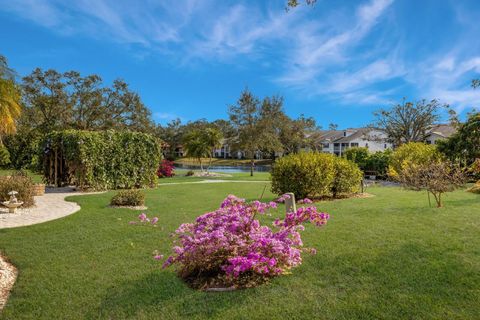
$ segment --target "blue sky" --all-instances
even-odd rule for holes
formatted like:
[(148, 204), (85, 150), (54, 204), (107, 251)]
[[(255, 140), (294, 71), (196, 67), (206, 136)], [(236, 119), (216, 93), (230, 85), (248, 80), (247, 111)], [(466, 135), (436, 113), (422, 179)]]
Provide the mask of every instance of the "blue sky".
[(108, 83), (118, 77), (125, 79), (140, 95), (158, 122), (165, 123), (178, 116), (184, 121), (206, 118), (210, 120), (227, 117), (227, 107), (236, 101), (240, 93), (246, 86), (258, 96), (279, 94), (285, 98), (285, 108), (288, 114), (295, 117), (301, 114), (314, 117), (323, 128), (332, 122), (346, 128), (369, 124), (373, 110), (399, 102), (405, 97), (410, 100), (435, 98), (449, 104), (464, 116), (473, 106), (480, 106), (480, 90), (471, 89), (469, 80), (480, 75), (480, 2), (464, 0), (381, 0), (343, 1), (319, 0), (314, 7), (301, 7), (285, 12), (285, 0), (260, 1), (210, 0), (147, 1), (97, 0), (62, 1), (58, 0), (0, 0), (0, 53), (6, 56), (20, 75), (25, 75), (38, 66), (45, 69), (52, 68), (62, 71), (77, 70), (84, 74), (97, 73)]

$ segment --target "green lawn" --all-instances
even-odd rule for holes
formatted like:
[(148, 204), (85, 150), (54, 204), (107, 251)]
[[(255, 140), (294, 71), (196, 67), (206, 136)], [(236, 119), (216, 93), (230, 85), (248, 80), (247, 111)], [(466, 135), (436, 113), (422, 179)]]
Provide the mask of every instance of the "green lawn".
[[(66, 218), (30, 227), (0, 230), (0, 248), (19, 269), (20, 273), (8, 304), (1, 315), (2, 319), (284, 319), (480, 319), (480, 196), (460, 191), (445, 196), (445, 209), (428, 208), (425, 194), (393, 188), (373, 187), (367, 190), (376, 197), (319, 203), (319, 207), (333, 215), (328, 225), (320, 229), (308, 225), (303, 238), (305, 245), (317, 247), (318, 255), (304, 257), (304, 263), (289, 275), (274, 279), (271, 283), (252, 289), (221, 293), (198, 292), (189, 288), (176, 277), (173, 269), (163, 270), (150, 256), (155, 249), (167, 254), (172, 243), (169, 235), (180, 223), (190, 221), (200, 214), (215, 208), (227, 193), (254, 199), (262, 193), (262, 183), (221, 183), (217, 184), (165, 185), (147, 192), (148, 215), (159, 215), (160, 221), (158, 228), (128, 225), (128, 221), (135, 219), (138, 212), (106, 207), (113, 192), (73, 198), (82, 206), (82, 210)], [(266, 201), (274, 196), (267, 192)]]

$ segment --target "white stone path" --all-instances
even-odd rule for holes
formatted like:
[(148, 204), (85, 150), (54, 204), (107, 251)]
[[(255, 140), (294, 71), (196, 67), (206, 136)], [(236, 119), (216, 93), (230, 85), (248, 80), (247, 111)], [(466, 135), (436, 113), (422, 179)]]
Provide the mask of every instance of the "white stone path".
[(80, 210), (80, 207), (77, 203), (65, 201), (65, 198), (69, 196), (80, 195), (93, 194), (95, 193), (88, 193), (76, 192), (71, 188), (58, 188), (54, 189), (48, 189), (44, 195), (35, 197), (35, 206), (30, 208), (22, 209), (17, 209), (17, 213), (8, 213), (8, 209), (0, 205), (0, 229), (7, 228), (11, 228), (36, 224), (57, 219), (74, 213)]

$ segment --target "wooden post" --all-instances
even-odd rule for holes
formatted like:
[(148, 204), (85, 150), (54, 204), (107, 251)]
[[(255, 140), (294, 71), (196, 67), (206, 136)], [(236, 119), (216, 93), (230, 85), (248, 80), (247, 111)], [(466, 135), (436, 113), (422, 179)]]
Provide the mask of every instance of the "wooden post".
[(285, 204), (286, 210), (287, 213), (292, 212), (296, 212), (296, 206), (295, 195), (292, 193), (286, 193), (286, 195), (290, 196), (289, 198), (285, 200)]

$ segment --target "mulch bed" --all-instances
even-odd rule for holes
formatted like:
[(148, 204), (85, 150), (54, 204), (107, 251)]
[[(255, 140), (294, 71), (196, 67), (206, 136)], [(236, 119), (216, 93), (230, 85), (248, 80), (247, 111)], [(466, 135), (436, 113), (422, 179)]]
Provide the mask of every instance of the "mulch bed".
[(0, 254), (0, 311), (6, 305), (10, 292), (15, 282), (17, 275), (17, 269), (11, 264), (6, 260), (7, 259)]

